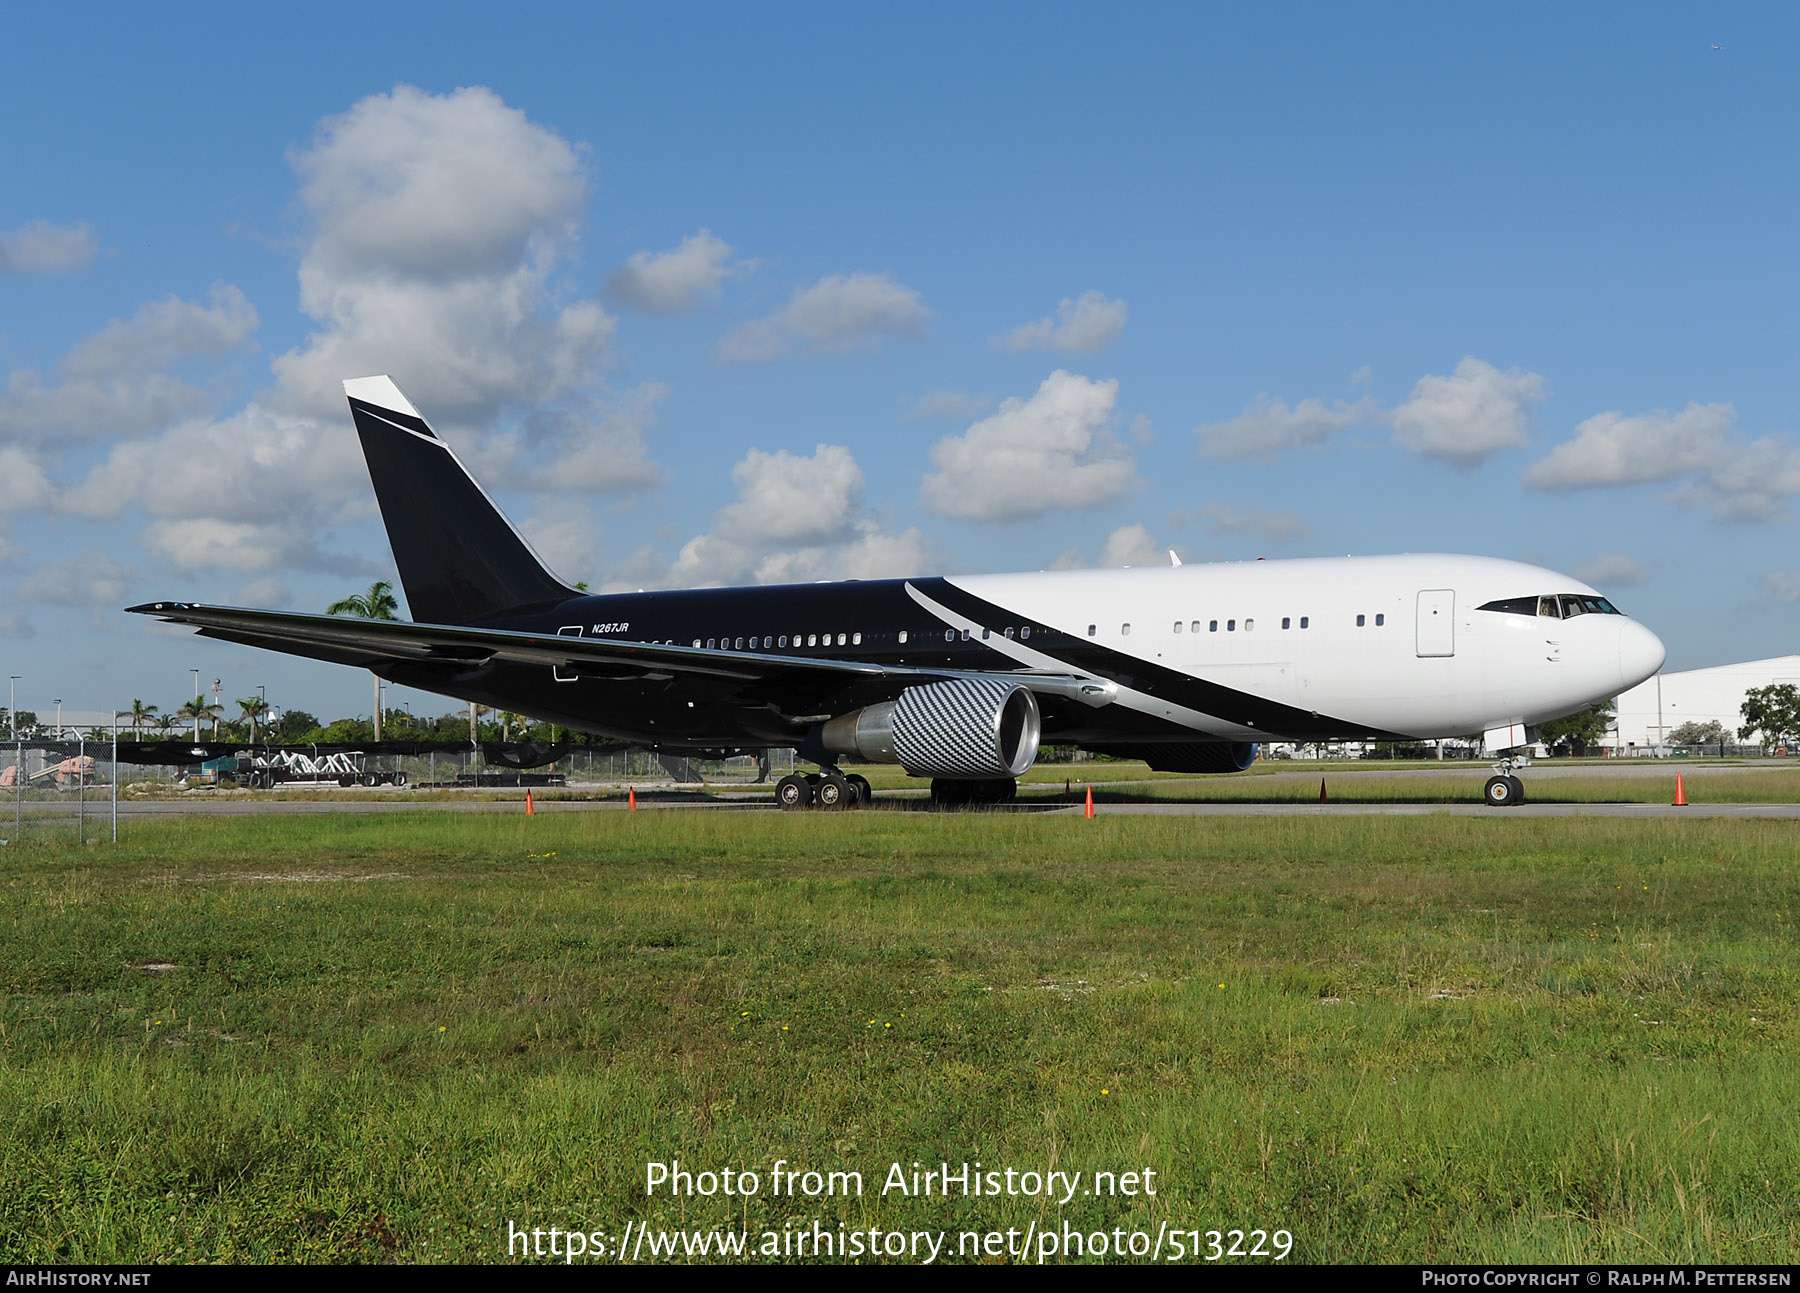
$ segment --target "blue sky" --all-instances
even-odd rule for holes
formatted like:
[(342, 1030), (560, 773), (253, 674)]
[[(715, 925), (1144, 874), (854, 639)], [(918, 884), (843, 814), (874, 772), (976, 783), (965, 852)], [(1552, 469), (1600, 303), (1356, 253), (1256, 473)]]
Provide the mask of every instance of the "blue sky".
[(1173, 546), (1191, 559), (1442, 550), (1520, 557), (1588, 578), (1665, 637), (1674, 669), (1791, 652), (1800, 618), (1796, 345), (1796, 13), (1776, 6), (906, 6), (391, 7), (265, 13), (224, 6), (164, 15), (13, 7), (0, 81), (0, 657), (24, 707), (180, 704), (192, 669), (322, 715), (367, 711), (366, 675), (189, 639), (118, 614), (127, 603), (163, 597), (317, 609), (390, 569), (337, 380), (390, 372), (567, 577), (618, 587), (1139, 563)]

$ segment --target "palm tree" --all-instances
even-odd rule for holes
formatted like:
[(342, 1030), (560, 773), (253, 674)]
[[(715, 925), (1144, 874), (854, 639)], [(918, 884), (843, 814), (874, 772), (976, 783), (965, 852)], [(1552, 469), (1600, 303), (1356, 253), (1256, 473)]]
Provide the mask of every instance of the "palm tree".
[(134, 698), (130, 709), (116, 711), (115, 718), (130, 718), (135, 740), (142, 741), (142, 729), (146, 724), (154, 722), (159, 707), (152, 705), (147, 705), (139, 699)]
[[(372, 620), (396, 620), (398, 607), (391, 581), (381, 580), (371, 585), (366, 594), (353, 595), (335, 602), (327, 607), (326, 613), (330, 615), (347, 615)], [(374, 740), (379, 743), (382, 738), (381, 689), (381, 676), (371, 671), (374, 679)]]
[(239, 707), (241, 719), (248, 720), (250, 727), (250, 739), (252, 744), (256, 744), (256, 723), (269, 711), (266, 702), (260, 697), (238, 698), (234, 703)]
[(216, 738), (216, 726), (218, 718), (223, 711), (219, 704), (207, 701), (203, 695), (197, 697), (181, 706), (177, 713), (182, 720), (192, 720), (195, 741), (200, 739), (199, 728), (202, 721), (211, 721), (214, 725), (214, 733)]

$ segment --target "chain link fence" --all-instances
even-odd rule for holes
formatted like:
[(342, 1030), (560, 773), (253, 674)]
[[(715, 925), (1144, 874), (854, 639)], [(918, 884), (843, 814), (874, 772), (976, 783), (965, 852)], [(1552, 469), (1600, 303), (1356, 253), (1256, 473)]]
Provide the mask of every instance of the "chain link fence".
[(22, 739), (7, 741), (0, 748), (0, 836), (8, 846), (37, 841), (93, 841), (117, 839), (117, 804), (121, 773), (130, 778), (137, 771), (116, 761), (113, 741)]

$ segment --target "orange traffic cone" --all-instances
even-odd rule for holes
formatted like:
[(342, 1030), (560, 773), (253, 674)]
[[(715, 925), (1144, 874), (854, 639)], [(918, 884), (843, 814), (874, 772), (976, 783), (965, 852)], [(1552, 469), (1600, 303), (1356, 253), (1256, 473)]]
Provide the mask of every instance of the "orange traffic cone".
[(1687, 806), (1687, 802), (1685, 796), (1682, 774), (1678, 771), (1677, 778), (1677, 783), (1675, 793), (1674, 806)]
[(532, 791), (528, 788), (525, 804), (525, 811), (527, 816), (535, 815), (535, 809)]
[(1095, 812), (1093, 794), (1091, 784), (1086, 789), (1086, 800), (1084, 816), (1089, 819), (1095, 817)]
[(637, 804), (635, 794), (635, 787), (628, 787), (628, 799), (629, 811), (637, 811)]
[(1323, 804), (1328, 802), (1325, 779), (1322, 776), (1318, 800), (1319, 803)]

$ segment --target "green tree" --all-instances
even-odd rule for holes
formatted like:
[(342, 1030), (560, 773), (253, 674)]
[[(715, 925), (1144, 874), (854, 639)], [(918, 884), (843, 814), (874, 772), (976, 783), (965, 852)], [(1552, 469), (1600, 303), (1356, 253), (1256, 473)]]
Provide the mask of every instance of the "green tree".
[(214, 733), (216, 737), (218, 719), (223, 711), (221, 706), (213, 702), (209, 702), (203, 695), (195, 697), (192, 701), (184, 703), (177, 712), (179, 719), (193, 723), (194, 739), (199, 740), (199, 727), (202, 722), (211, 722), (214, 726)]
[(1728, 730), (1718, 720), (1705, 722), (1691, 721), (1679, 725), (1670, 733), (1669, 740), (1672, 744), (1688, 746), (1703, 746), (1724, 744), (1729, 738)]
[(248, 722), (250, 731), (249, 741), (254, 744), (256, 740), (256, 725), (266, 714), (269, 708), (260, 696), (237, 699), (234, 703), (240, 708), (240, 717)]
[(1739, 737), (1746, 740), (1754, 734), (1760, 732), (1766, 745), (1791, 745), (1795, 737), (1800, 735), (1800, 689), (1793, 684), (1773, 684), (1766, 687), (1748, 689), (1741, 707), (1744, 726), (1739, 728)]
[(278, 743), (301, 743), (312, 733), (316, 732), (321, 726), (315, 715), (303, 710), (291, 709), (283, 712), (278, 720), (269, 726), (266, 733), (269, 740)]
[(1538, 726), (1539, 739), (1549, 747), (1565, 744), (1578, 748), (1596, 745), (1612, 726), (1616, 698), (1596, 705), (1586, 710)]
[(152, 705), (147, 705), (140, 699), (133, 698), (130, 709), (116, 711), (116, 718), (130, 718), (133, 732), (133, 739), (141, 741), (143, 727), (154, 722), (159, 707)]
[[(390, 621), (397, 620), (398, 603), (393, 595), (393, 586), (390, 581), (380, 580), (371, 585), (367, 593), (344, 598), (329, 605), (325, 613), (331, 615), (347, 615), (365, 619)], [(374, 682), (373, 729), (375, 742), (381, 741), (381, 677), (371, 670)]]

